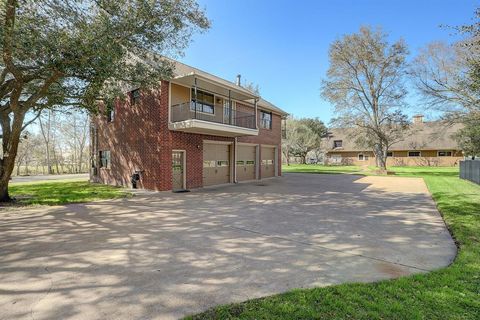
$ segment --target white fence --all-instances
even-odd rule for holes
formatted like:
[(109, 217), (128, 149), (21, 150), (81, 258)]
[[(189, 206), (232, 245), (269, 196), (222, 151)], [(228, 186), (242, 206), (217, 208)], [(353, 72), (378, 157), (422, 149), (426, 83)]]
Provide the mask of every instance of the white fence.
[(460, 178), (468, 180), (478, 184), (480, 184), (480, 161), (476, 160), (462, 160), (464, 161), (460, 161)]

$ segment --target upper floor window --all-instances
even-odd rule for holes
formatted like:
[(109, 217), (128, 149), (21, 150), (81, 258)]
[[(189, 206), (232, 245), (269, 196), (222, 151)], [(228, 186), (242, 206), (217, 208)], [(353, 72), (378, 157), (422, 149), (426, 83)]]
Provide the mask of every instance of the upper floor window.
[(343, 141), (341, 140), (334, 140), (334, 148), (341, 148), (343, 145)]
[(190, 108), (191, 111), (194, 111), (201, 112), (210, 114), (214, 114), (214, 95), (197, 89), (196, 92), (196, 97), (195, 94), (195, 89), (192, 88), (192, 92), (191, 94), (192, 98), (192, 102)]
[(107, 122), (111, 122), (114, 120), (115, 114), (115, 106), (113, 102), (107, 102), (106, 105), (105, 109), (107, 120)]
[(132, 105), (136, 105), (140, 100), (140, 90), (138, 89), (134, 89), (136, 90), (132, 90), (130, 94), (131, 103)]
[(271, 129), (272, 127), (272, 113), (270, 112), (261, 111), (260, 118), (260, 128), (267, 129)]
[(110, 151), (106, 150), (102, 151), (99, 151), (100, 167), (101, 168), (110, 168), (111, 166), (111, 156)]
[(408, 153), (408, 157), (419, 157), (421, 156), (421, 152), (419, 151), (409, 151)]
[(452, 156), (452, 152), (450, 151), (438, 151), (438, 156), (441, 157), (450, 157)]

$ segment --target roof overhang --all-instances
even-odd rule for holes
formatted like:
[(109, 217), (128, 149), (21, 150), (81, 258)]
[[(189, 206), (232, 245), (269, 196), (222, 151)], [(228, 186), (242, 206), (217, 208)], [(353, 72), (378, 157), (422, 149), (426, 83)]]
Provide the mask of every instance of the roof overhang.
[(247, 90), (241, 87), (227, 81), (211, 75), (193, 72), (183, 75), (179, 75), (172, 79), (172, 83), (175, 83), (190, 87), (195, 87), (195, 82), (198, 88), (227, 97), (231, 97), (233, 99), (242, 101), (254, 99), (259, 99), (259, 97)]

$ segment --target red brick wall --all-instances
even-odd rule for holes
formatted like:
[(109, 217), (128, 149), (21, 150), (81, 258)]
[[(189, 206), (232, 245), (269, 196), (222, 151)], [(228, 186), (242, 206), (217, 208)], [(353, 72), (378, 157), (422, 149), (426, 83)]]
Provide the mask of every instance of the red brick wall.
[[(94, 180), (104, 183), (116, 185), (131, 186), (130, 177), (135, 170), (141, 170), (141, 179), (137, 187), (159, 191), (172, 189), (172, 173), (171, 166), (173, 149), (186, 150), (186, 168), (187, 188), (201, 187), (203, 182), (203, 140), (233, 141), (233, 138), (194, 134), (168, 130), (168, 82), (162, 82), (159, 89), (148, 92), (142, 92), (140, 100), (136, 105), (131, 105), (130, 99), (115, 102), (115, 117), (113, 122), (107, 123), (106, 118), (103, 113), (97, 116), (92, 120), (98, 129), (98, 144), (97, 157), (99, 150), (111, 150), (111, 169), (99, 168), (98, 175)], [(273, 115), (272, 130), (260, 129), (259, 137), (244, 137), (237, 139), (241, 142), (276, 145), (280, 148), (281, 142), (280, 116)], [(279, 174), (281, 174), (280, 162), (279, 164)]]

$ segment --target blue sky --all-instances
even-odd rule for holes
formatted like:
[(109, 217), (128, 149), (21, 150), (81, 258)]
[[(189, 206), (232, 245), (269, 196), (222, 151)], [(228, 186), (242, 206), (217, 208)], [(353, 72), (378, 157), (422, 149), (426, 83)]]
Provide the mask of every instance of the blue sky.
[[(472, 22), (475, 8), (480, 6), (480, 1), (456, 0), (429, 1), (425, 0), (382, 1), (376, 0), (346, 0), (330, 1), (324, 0), (294, 1), (278, 0), (274, 1), (254, 0), (198, 0), (199, 4), (205, 8), (212, 23), (211, 29), (203, 34), (196, 34), (192, 43), (179, 60), (234, 82), (236, 74), (240, 73), (242, 78), (259, 85), (262, 96), (295, 116), (306, 117), (318, 117), (327, 123), (332, 116), (332, 106), (320, 96), (320, 84), (328, 67), (328, 49), (331, 42), (341, 35), (358, 31), (361, 25), (380, 26), (389, 33), (392, 41), (403, 37), (408, 44), (412, 57), (416, 54), (417, 50), (429, 42), (436, 40), (451, 42), (456, 39), (451, 31), (439, 25), (460, 25)], [(409, 100), (412, 105), (416, 105), (413, 95)]]

